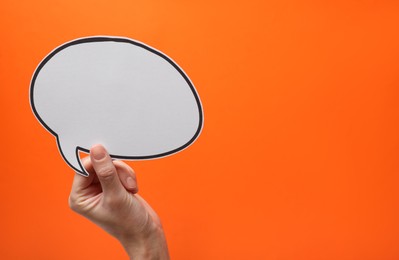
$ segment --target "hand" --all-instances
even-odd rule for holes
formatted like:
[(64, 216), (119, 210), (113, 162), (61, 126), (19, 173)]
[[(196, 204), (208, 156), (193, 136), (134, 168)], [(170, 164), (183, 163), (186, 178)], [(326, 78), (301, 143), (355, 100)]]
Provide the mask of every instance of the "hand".
[(169, 259), (168, 251), (166, 241), (160, 220), (157, 215), (144, 199), (137, 194), (138, 189), (135, 172), (128, 165), (121, 161), (112, 161), (104, 147), (100, 145), (94, 145), (90, 151), (90, 155), (83, 160), (83, 164), (90, 177), (84, 177), (76, 174), (73, 181), (72, 188), (69, 199), (69, 204), (72, 210), (84, 216), (99, 226), (107, 232), (119, 240), (124, 247), (131, 259)]

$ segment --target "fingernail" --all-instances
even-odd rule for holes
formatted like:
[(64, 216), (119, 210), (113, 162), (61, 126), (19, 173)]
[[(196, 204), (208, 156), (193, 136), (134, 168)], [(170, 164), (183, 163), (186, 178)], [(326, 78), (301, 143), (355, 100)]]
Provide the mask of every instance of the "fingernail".
[(128, 187), (131, 189), (135, 188), (135, 183), (132, 177), (128, 177), (126, 180)]
[(100, 160), (106, 157), (106, 153), (105, 149), (101, 146), (96, 146), (92, 148), (91, 151), (95, 160)]

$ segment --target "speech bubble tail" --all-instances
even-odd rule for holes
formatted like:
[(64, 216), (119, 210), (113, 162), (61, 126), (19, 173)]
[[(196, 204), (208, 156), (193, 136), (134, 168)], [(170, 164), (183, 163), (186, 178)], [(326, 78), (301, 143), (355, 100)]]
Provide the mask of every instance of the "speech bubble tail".
[(79, 156), (79, 147), (75, 145), (65, 142), (60, 141), (58, 137), (57, 139), (57, 143), (61, 154), (66, 163), (72, 168), (79, 174), (83, 176), (88, 177), (89, 175), (88, 173), (83, 166)]

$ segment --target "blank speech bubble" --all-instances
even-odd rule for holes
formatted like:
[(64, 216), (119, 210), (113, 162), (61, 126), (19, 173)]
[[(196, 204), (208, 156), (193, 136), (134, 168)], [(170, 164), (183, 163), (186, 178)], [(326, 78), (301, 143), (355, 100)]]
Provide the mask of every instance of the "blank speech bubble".
[(88, 176), (80, 160), (79, 151), (88, 153), (91, 146), (100, 142), (106, 147), (112, 158), (123, 159), (151, 159), (167, 156), (185, 149), (197, 139), (203, 126), (203, 112), (199, 97), (189, 78), (173, 60), (159, 51), (142, 43), (128, 38), (102, 36), (82, 38), (61, 45), (44, 58), (35, 71), (30, 86), (30, 103), (35, 116), (46, 129), (56, 137), (58, 146), (62, 156), (69, 166), (82, 175)]

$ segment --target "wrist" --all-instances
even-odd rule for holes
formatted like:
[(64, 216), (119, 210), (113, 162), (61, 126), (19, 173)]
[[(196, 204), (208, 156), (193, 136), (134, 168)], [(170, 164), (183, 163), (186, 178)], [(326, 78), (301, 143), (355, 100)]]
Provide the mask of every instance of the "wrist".
[(119, 239), (122, 245), (129, 256), (130, 260), (170, 260), (165, 236), (162, 227), (155, 227), (145, 235), (140, 237), (134, 236), (130, 236)]

